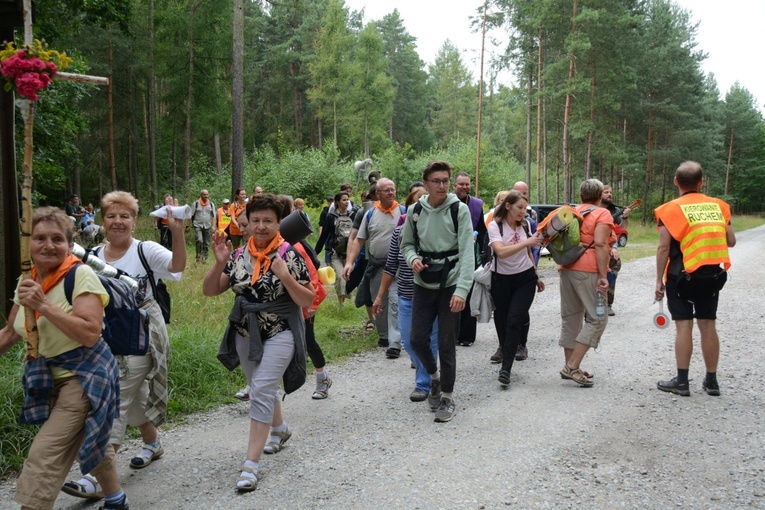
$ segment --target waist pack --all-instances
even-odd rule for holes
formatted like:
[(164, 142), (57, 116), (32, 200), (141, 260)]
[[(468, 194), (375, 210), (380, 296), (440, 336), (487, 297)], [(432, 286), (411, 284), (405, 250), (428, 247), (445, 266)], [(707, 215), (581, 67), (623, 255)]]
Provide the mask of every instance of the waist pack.
[(543, 233), (547, 248), (555, 262), (561, 265), (570, 265), (580, 258), (583, 253), (594, 245), (594, 241), (586, 246), (581, 243), (580, 234), (580, 228), (586, 215), (595, 210), (597, 206), (592, 206), (580, 212), (571, 207), (566, 205), (551, 211), (545, 219), (539, 225), (537, 231)]
[(727, 272), (719, 266), (703, 266), (692, 273), (688, 273), (682, 271), (677, 281), (676, 287), (678, 296), (682, 299), (692, 302), (696, 299), (706, 299), (714, 297), (724, 286), (727, 281)]
[[(134, 293), (130, 286), (117, 278), (110, 278), (97, 275), (109, 295), (110, 299), (104, 310), (104, 326), (102, 332), (102, 336), (114, 355), (144, 355), (148, 352), (150, 340), (149, 331), (150, 314), (138, 306)], [(66, 274), (64, 282), (64, 290), (67, 301), (72, 305), (76, 273), (79, 264)]]

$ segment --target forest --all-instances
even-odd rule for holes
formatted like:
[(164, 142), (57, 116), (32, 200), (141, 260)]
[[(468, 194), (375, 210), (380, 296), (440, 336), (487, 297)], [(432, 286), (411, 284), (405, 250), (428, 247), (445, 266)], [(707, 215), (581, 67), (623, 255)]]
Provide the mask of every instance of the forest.
[[(77, 192), (87, 204), (114, 188), (132, 191), (146, 207), (160, 202), (165, 192), (191, 200), (205, 186), (217, 202), (239, 187), (264, 189), (301, 197), (316, 207), (343, 182), (360, 183), (353, 162), (367, 158), (402, 190), (419, 177), (427, 160), (442, 157), (477, 178), (478, 195), (488, 200), (520, 179), (530, 182), (533, 203), (577, 202), (579, 182), (592, 176), (613, 185), (620, 202), (642, 198), (644, 220), (654, 207), (674, 197), (673, 175), (678, 163), (689, 159), (701, 162), (706, 172), (705, 192), (728, 200), (737, 213), (765, 211), (765, 121), (752, 94), (738, 84), (721, 93), (713, 75), (705, 75), (689, 13), (667, 0), (476, 0), (475, 16), (465, 20), (481, 38), (482, 28), (502, 29), (502, 55), (486, 62), (483, 78), (472, 74), (459, 47), (446, 40), (431, 66), (424, 63), (397, 10), (365, 24), (363, 14), (345, 7), (343, 0), (104, 0), (99, 2), (42, 0), (35, 1), (35, 36), (74, 59), (69, 71), (110, 77), (109, 87), (59, 81), (41, 96), (35, 120), (35, 198), (38, 203), (63, 204), (70, 193)], [(497, 83), (497, 74), (508, 69), (516, 79), (512, 86)], [(22, 122), (18, 115), (17, 161), (22, 161)]]

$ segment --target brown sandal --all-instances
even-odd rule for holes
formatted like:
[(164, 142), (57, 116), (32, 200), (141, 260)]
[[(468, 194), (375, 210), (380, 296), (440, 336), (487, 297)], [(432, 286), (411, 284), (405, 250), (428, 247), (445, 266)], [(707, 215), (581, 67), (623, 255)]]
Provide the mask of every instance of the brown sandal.
[(578, 368), (572, 368), (566, 364), (560, 372), (561, 377), (564, 379), (568, 379), (572, 380), (578, 384), (583, 387), (592, 387), (594, 383), (591, 377), (588, 377), (585, 372)]

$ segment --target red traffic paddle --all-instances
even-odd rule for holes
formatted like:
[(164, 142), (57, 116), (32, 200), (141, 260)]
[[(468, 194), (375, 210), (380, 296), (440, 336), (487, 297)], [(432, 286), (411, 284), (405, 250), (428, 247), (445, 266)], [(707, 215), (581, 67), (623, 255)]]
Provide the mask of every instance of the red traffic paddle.
[(663, 303), (662, 299), (659, 303), (659, 312), (655, 314), (653, 318), (653, 322), (656, 327), (660, 329), (665, 329), (669, 327), (670, 321), (670, 317), (664, 312)]

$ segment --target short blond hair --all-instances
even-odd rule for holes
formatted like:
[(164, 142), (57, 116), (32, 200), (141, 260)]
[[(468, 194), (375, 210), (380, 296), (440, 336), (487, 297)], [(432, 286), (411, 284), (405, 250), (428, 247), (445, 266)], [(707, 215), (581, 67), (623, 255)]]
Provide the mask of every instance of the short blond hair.
[(129, 210), (134, 219), (137, 217), (139, 209), (139, 204), (137, 199), (133, 195), (128, 192), (122, 191), (112, 191), (103, 196), (101, 200), (101, 207), (102, 215), (108, 214), (109, 209), (116, 206), (122, 206)]

